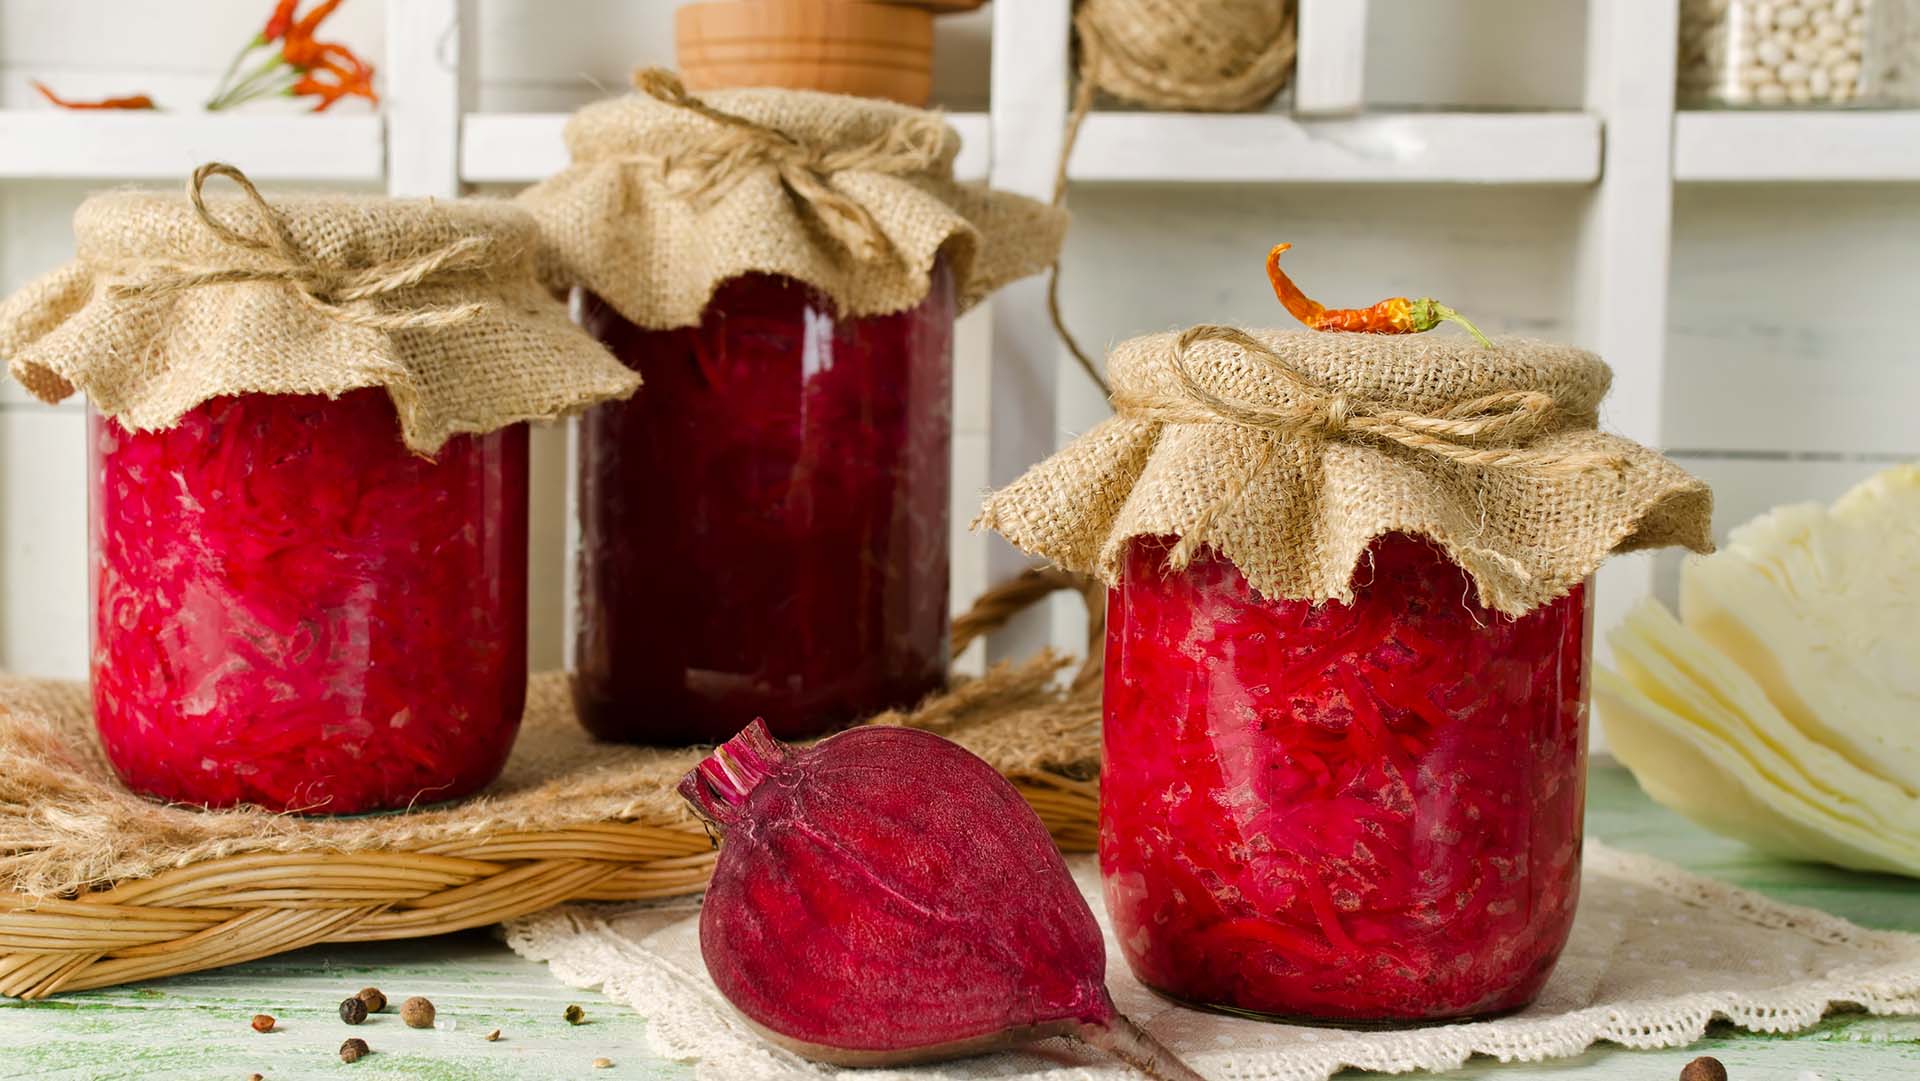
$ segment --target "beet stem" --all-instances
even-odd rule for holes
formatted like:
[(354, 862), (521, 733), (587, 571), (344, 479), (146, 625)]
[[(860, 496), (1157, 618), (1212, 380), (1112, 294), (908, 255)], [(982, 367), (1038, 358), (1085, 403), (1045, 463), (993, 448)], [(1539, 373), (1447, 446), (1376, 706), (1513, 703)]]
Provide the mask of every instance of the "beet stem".
[(784, 765), (791, 755), (789, 749), (773, 738), (763, 719), (756, 719), (748, 727), (720, 746), (682, 780), (678, 790), (700, 816), (723, 833), (742, 817), (744, 807), (754, 788)]
[(1182, 1061), (1171, 1051), (1124, 1015), (1115, 1013), (1109, 1022), (1082, 1024), (1076, 1034), (1086, 1044), (1103, 1051), (1156, 1081), (1206, 1081), (1203, 1077)]

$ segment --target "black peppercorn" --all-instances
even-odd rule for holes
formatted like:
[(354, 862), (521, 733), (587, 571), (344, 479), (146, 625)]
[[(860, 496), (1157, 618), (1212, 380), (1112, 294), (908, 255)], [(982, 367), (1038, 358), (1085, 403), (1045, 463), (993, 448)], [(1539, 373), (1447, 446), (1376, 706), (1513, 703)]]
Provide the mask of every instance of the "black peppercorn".
[(570, 1004), (564, 1009), (563, 1018), (571, 1025), (581, 1025), (585, 1019), (585, 1010), (577, 1004)]
[(339, 1015), (342, 1021), (349, 1025), (359, 1025), (368, 1018), (369, 1011), (366, 1003), (360, 998), (356, 996), (344, 999), (339, 1006)]
[(349, 1038), (340, 1046), (339, 1055), (343, 1062), (353, 1063), (371, 1052), (365, 1040), (357, 1038)]

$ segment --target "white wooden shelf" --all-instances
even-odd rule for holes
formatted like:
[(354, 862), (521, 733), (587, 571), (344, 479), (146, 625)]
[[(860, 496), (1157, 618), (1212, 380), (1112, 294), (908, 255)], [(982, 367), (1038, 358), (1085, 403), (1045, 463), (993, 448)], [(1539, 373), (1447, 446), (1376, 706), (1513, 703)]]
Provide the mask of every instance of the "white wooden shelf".
[[(565, 168), (570, 161), (562, 137), (567, 114), (471, 113), (464, 117), (460, 150), (461, 179), (471, 183), (529, 183), (549, 177)], [(952, 113), (945, 118), (962, 136), (962, 148), (955, 165), (956, 176), (962, 179), (983, 179), (987, 176), (990, 152), (987, 115), (979, 113)]]
[(1437, 112), (1380, 113), (1335, 119), (1300, 118), (1282, 113), (1236, 114), (1142, 113), (1097, 113), (1087, 118), (1069, 163), (1069, 177), (1079, 181), (1542, 183), (1590, 184), (1599, 178), (1602, 144), (1600, 119), (1584, 113), (1493, 113)]
[(1675, 115), (1674, 176), (1677, 181), (1754, 182), (1864, 181), (1920, 181), (1920, 111), (1685, 111)]
[(68, 112), (49, 110), (0, 110), (0, 178), (155, 180), (183, 178), (201, 163), (216, 160), (236, 164), (255, 179), (345, 182), (379, 182), (385, 178), (384, 126), (380, 116), (316, 116), (273, 114), (180, 114), (141, 112)]

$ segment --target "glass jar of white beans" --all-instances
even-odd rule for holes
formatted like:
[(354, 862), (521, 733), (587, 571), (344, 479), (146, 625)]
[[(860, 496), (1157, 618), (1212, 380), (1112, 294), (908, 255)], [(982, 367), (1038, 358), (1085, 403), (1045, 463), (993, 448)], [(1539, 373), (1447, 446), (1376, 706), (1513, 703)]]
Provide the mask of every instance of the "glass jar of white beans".
[(1920, 0), (1681, 0), (1677, 93), (1681, 106), (1733, 106), (1767, 108), (1903, 105), (1920, 100)]

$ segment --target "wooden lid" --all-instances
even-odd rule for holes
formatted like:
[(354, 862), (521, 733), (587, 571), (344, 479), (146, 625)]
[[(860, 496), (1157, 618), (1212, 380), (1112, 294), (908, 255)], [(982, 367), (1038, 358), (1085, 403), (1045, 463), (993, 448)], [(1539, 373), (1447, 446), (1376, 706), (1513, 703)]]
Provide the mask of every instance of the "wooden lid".
[(933, 12), (928, 6), (854, 2), (850, 0), (713, 0), (681, 6), (675, 13), (677, 63), (688, 88), (699, 91), (733, 87), (777, 87), (815, 90), (891, 100), (918, 107), (927, 104), (932, 84)]

